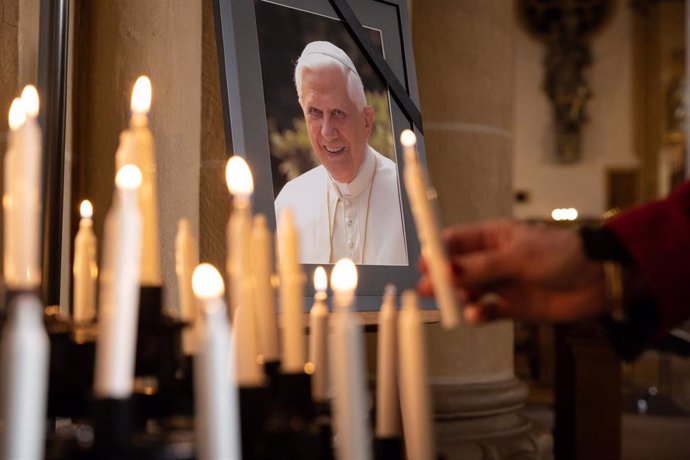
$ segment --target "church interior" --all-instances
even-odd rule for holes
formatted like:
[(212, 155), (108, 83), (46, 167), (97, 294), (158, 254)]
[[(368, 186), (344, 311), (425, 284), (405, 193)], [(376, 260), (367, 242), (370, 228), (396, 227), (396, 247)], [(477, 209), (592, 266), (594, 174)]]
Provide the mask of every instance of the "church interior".
[[(685, 323), (630, 360), (621, 360), (597, 321), (555, 324), (502, 319), (479, 326), (446, 327), (445, 311), (423, 306), (398, 351), (412, 356), (397, 372), (401, 393), (396, 447), (380, 442), (381, 394), (384, 307), (351, 312), (331, 324), (331, 334), (344, 334), (331, 347), (331, 364), (342, 382), (361, 376), (363, 394), (340, 389), (354, 399), (331, 403), (354, 421), (332, 448), (329, 400), (310, 401), (318, 386), (312, 366), (312, 338), (317, 334), (308, 312), (325, 290), (290, 291), (290, 268), (310, 285), (313, 268), (287, 267), (266, 267), (264, 299), (257, 289), (252, 298), (275, 307), (273, 295), (297, 295), (300, 311), (271, 318), (285, 352), (298, 341), (303, 359), (287, 375), (271, 368), (269, 355), (254, 354), (252, 364), (238, 364), (239, 401), (214, 392), (212, 363), (230, 349), (224, 341), (190, 345), (183, 305), (203, 305), (207, 315), (225, 315), (224, 294), (193, 299), (191, 270), (187, 292), (182, 288), (180, 234), (193, 240), (194, 259), (241, 277), (243, 269), (226, 255), (250, 250), (230, 237), (233, 217), (274, 208), (270, 172), (247, 161), (254, 174), (254, 201), (226, 184), (226, 163), (237, 145), (252, 145), (256, 119), (274, 128), (260, 100), (233, 99), (233, 88), (260, 89), (261, 76), (229, 73), (228, 59), (240, 66), (258, 57), (228, 47), (255, 40), (244, 27), (226, 29), (222, 14), (248, 14), (263, 3), (296, 4), (319, 11), (395, 9), (404, 58), (390, 63), (422, 119), (415, 132), (431, 189), (423, 195), (435, 204), (441, 227), (505, 217), (565, 230), (594, 225), (643, 203), (662, 198), (690, 177), (687, 131), (688, 3), (684, 0), (218, 0), (3, 0), (0, 10), (0, 108), (5, 115), (26, 84), (39, 87), (44, 168), (38, 184), (40, 227), (34, 232), (20, 225), (8, 245), (9, 214), (3, 213), (3, 278), (0, 386), (6, 399), (21, 365), (11, 362), (9, 305), (40, 299), (45, 334), (27, 341), (50, 349), (50, 357), (29, 355), (25, 384), (40, 380), (42, 361), (50, 378), (28, 400), (43, 416), (23, 437), (43, 446), (22, 457), (7, 448), (14, 433), (7, 400), (0, 407), (0, 459), (148, 458), (153, 459), (233, 458), (444, 459), (628, 459), (690, 459), (690, 322)], [(131, 290), (122, 279), (98, 294), (117, 305), (136, 291), (136, 302), (158, 304), (156, 314), (128, 318), (138, 323), (139, 338), (113, 326), (113, 351), (127, 348), (116, 337), (136, 341), (136, 374), (124, 404), (107, 371), (99, 371), (101, 330), (80, 326), (74, 315), (77, 292), (77, 257), (85, 198), (91, 201), (88, 216), (98, 267), (87, 267), (90, 279), (108, 272), (100, 263), (127, 264), (125, 247), (158, 261), (152, 272), (143, 265)], [(158, 235), (147, 235), (147, 225), (128, 227), (126, 185), (112, 186), (135, 147), (155, 141), (155, 159), (137, 174), (142, 187), (152, 180)], [(382, 287), (400, 273), (398, 293), (415, 288), (420, 243), (414, 240), (406, 272), (361, 267), (359, 285), (380, 287), (375, 302), (385, 301)], [(37, 281), (12, 286), (7, 262), (34, 235), (42, 257)], [(14, 173), (10, 158), (15, 128), (0, 127), (3, 208)], [(241, 333), (240, 324), (261, 320), (234, 316), (233, 348), (240, 363), (257, 340)], [(148, 75), (153, 96), (143, 113), (129, 99), (138, 76)], [(396, 131), (391, 146), (403, 183), (402, 152)], [(390, 88), (380, 107), (405, 107)], [(405, 227), (410, 234), (418, 215), (404, 204)], [(223, 404), (193, 394), (204, 384)], [(230, 302), (250, 295), (231, 284)], [(334, 308), (351, 298), (334, 290)], [(362, 367), (359, 374), (344, 367), (352, 358)], [(226, 404), (234, 410), (232, 420), (218, 408)], [(269, 212), (268, 231), (275, 231), (276, 216)], [(396, 54), (389, 42), (384, 30), (384, 52)], [(240, 448), (242, 456), (216, 456)], [(218, 433), (234, 423), (235, 435)], [(233, 107), (253, 117), (239, 120)], [(371, 453), (359, 439), (374, 440)], [(365, 432), (371, 416), (377, 432)], [(297, 338), (287, 333), (296, 320)], [(359, 16), (360, 28), (373, 18)], [(229, 340), (225, 329), (215, 338)], [(392, 114), (393, 130), (401, 125)]]

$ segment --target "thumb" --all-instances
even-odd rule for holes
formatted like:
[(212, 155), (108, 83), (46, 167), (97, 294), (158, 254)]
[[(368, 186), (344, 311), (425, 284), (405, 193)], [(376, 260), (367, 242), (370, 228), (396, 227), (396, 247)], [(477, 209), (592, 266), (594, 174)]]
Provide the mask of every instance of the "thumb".
[(494, 251), (487, 251), (472, 253), (456, 259), (462, 271), (459, 275), (460, 283), (475, 286), (482, 286), (491, 285), (501, 281), (508, 276), (507, 264), (503, 259), (500, 254)]

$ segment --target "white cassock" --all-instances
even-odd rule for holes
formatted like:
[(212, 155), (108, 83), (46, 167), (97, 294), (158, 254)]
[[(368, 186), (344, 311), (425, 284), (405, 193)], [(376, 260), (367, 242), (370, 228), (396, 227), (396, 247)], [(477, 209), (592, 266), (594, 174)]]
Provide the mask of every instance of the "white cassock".
[(369, 146), (366, 157), (355, 179), (347, 184), (339, 183), (332, 178), (323, 165), (314, 168), (287, 183), (276, 198), (275, 205), (279, 226), (282, 209), (291, 208), (300, 236), (300, 262), (312, 264), (334, 263), (342, 257), (350, 257), (355, 263), (369, 265), (407, 265), (408, 261), (402, 217), (397, 169), (396, 164)]

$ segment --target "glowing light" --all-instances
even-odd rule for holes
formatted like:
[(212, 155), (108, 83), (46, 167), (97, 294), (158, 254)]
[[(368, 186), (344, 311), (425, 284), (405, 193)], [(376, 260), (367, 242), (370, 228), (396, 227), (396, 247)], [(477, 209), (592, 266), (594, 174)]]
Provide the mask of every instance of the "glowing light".
[(80, 214), (82, 218), (87, 219), (91, 219), (93, 215), (93, 207), (90, 201), (88, 200), (83, 200), (81, 204), (80, 205)]
[(353, 261), (347, 258), (343, 258), (338, 261), (332, 271), (331, 276), (331, 285), (334, 291), (343, 292), (353, 291), (356, 289), (358, 281), (358, 276), (356, 267)]
[(552, 210), (551, 215), (552, 219), (556, 221), (572, 221), (576, 220), (579, 214), (576, 208), (556, 208)]
[(414, 147), (416, 143), (416, 136), (413, 131), (409, 130), (410, 129), (407, 129), (403, 130), (400, 136), (400, 140), (401, 144), (405, 147)]
[(218, 270), (213, 265), (206, 263), (202, 263), (196, 267), (193, 273), (192, 280), (192, 286), (195, 296), (201, 299), (208, 299), (221, 297), (224, 293), (224, 282)]
[(139, 168), (133, 164), (129, 164), (122, 167), (117, 173), (115, 181), (116, 185), (119, 189), (132, 190), (138, 189), (140, 187), (142, 180), (142, 174)]
[(14, 131), (20, 128), (26, 121), (26, 112), (22, 100), (18, 98), (15, 98), (12, 103), (10, 108), (9, 115), (9, 123), (10, 129)]
[(146, 76), (140, 76), (136, 81), (132, 92), (131, 107), (132, 112), (140, 114), (147, 114), (150, 110), (152, 95), (152, 87), (150, 79)]
[(325, 270), (322, 266), (318, 266), (315, 270), (313, 279), (315, 291), (322, 292), (326, 291), (327, 287), (328, 280), (327, 279), (327, 275)]
[(24, 108), (27, 114), (33, 117), (37, 116), (39, 112), (39, 97), (37, 89), (32, 85), (26, 85), (23, 90), (21, 96), (22, 103), (24, 104)]
[(253, 178), (248, 165), (244, 159), (238, 155), (234, 155), (228, 160), (226, 167), (226, 183), (231, 194), (236, 195), (241, 195), (245, 196), (250, 194), (253, 192), (254, 188)]

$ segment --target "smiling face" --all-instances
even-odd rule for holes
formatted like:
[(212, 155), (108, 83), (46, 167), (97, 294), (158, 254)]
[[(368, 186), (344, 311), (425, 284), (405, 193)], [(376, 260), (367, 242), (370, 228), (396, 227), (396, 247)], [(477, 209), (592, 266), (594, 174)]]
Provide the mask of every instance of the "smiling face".
[(346, 184), (354, 179), (364, 160), (368, 141), (371, 133), (374, 113), (370, 106), (360, 110), (349, 97), (346, 78), (337, 68), (325, 68), (316, 70), (305, 69), (302, 76), (302, 106), (312, 147), (324, 166), (335, 180)]

